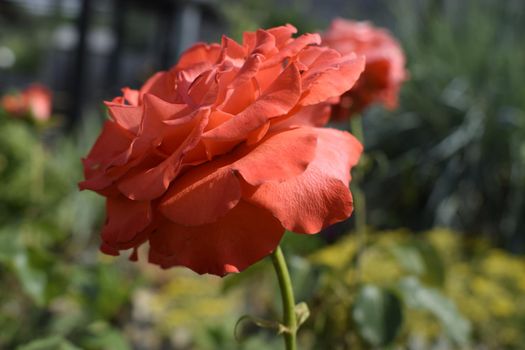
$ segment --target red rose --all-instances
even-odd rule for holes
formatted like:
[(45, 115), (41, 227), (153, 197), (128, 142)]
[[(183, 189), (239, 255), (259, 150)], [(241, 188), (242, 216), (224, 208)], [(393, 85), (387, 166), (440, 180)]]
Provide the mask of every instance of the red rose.
[(340, 102), (334, 109), (332, 119), (343, 119), (360, 112), (373, 103), (382, 103), (391, 110), (397, 106), (399, 90), (402, 83), (408, 77), (405, 68), (405, 58), (401, 46), (387, 30), (375, 27), (367, 22), (356, 22), (338, 18), (333, 21), (330, 27), (322, 36), (323, 44), (338, 51), (343, 55), (352, 52), (366, 57), (366, 65), (363, 73), (356, 84), (342, 97)]
[(352, 213), (352, 198), (348, 188), (351, 167), (357, 163), (362, 147), (350, 134), (332, 129), (322, 129), (305, 125), (321, 124), (327, 116), (326, 101), (350, 89), (364, 67), (364, 60), (353, 55), (342, 56), (334, 50), (318, 46), (320, 39), (315, 33), (292, 38), (295, 28), (287, 26), (245, 33), (242, 45), (224, 36), (220, 45), (197, 44), (184, 53), (177, 64), (170, 71), (157, 73), (139, 90), (123, 89), (123, 96), (106, 103), (112, 119), (105, 122), (102, 132), (89, 154), (83, 161), (85, 177), (79, 188), (93, 190), (107, 197), (107, 219), (102, 231), (102, 251), (116, 256), (123, 249), (135, 248), (132, 258), (136, 258), (136, 248), (148, 240), (150, 246), (149, 261), (165, 268), (181, 265), (200, 273), (221, 275), (242, 270), (272, 252), (277, 246), (286, 229), (302, 233), (316, 233), (326, 226), (347, 218)]
[(33, 84), (20, 93), (5, 95), (7, 96), (2, 97), (0, 104), (5, 111), (10, 114), (18, 117), (29, 116), (38, 121), (45, 121), (49, 119), (51, 115), (52, 101), (51, 103), (52, 98), (51, 93), (46, 87), (38, 84)]

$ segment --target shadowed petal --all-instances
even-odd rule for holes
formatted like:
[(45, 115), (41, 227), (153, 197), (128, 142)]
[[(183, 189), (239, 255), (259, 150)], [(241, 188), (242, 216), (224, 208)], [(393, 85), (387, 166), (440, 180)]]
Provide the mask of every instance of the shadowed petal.
[(143, 234), (152, 221), (153, 215), (150, 202), (144, 201), (133, 201), (121, 196), (117, 197), (108, 197), (106, 201), (107, 218), (101, 234), (103, 242), (102, 248), (104, 252), (109, 252), (113, 255), (118, 255), (118, 250), (128, 249), (138, 244), (143, 243), (146, 239)]
[(234, 272), (239, 272), (268, 255), (276, 248), (284, 232), (283, 228), (280, 224), (270, 213), (263, 209), (241, 201), (223, 217), (213, 223), (195, 227), (189, 227), (178, 225), (167, 220), (160, 224), (158, 230), (150, 235), (150, 246), (149, 261), (159, 265), (164, 268), (181, 265), (187, 267), (200, 274), (207, 273), (222, 276)]
[(236, 205), (240, 199), (241, 194), (239, 181), (231, 167), (231, 157), (228, 157), (207, 163), (192, 169), (186, 173), (173, 184), (165, 195), (159, 207), (162, 213), (172, 221), (184, 225), (194, 226), (208, 224), (215, 221), (220, 217), (224, 215)]

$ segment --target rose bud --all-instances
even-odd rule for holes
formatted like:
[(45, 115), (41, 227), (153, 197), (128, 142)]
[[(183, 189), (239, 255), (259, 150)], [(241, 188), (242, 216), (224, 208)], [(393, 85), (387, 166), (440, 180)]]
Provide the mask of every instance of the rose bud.
[(405, 58), (402, 48), (395, 38), (385, 29), (375, 27), (367, 22), (357, 22), (339, 18), (334, 20), (329, 28), (322, 36), (322, 43), (327, 46), (336, 50), (343, 55), (353, 52), (359, 55), (364, 55), (366, 59), (365, 70), (355, 85), (346, 93), (342, 96), (340, 102), (333, 108), (332, 119), (341, 120), (362, 112), (366, 108), (373, 103), (380, 103), (389, 109), (397, 108), (400, 85), (407, 79), (407, 73), (405, 69)]

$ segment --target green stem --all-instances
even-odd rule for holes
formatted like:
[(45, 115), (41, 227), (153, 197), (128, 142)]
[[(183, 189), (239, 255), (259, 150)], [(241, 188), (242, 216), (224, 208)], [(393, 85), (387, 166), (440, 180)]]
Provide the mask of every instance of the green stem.
[[(356, 167), (354, 173), (354, 178), (352, 182), (352, 190), (354, 198), (354, 213), (356, 221), (356, 230), (358, 237), (358, 261), (366, 246), (367, 238), (366, 198), (364, 193), (362, 190), (360, 185), (364, 176), (364, 169), (362, 159)], [(350, 129), (353, 135), (364, 145), (364, 135), (362, 121), (362, 116), (356, 115), (350, 118)]]
[(287, 350), (296, 350), (297, 348), (296, 342), (297, 322), (295, 311), (295, 304), (293, 290), (291, 281), (286, 262), (280, 246), (278, 246), (272, 254), (272, 260), (277, 276), (281, 292), (283, 307), (283, 323), (287, 330), (283, 333), (286, 349)]

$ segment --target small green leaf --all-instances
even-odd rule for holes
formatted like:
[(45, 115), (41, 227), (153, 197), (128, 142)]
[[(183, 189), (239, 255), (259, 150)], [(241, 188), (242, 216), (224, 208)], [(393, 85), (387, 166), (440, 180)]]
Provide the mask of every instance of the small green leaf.
[(396, 337), (402, 325), (403, 320), (402, 307), (401, 302), (395, 294), (385, 289), (372, 285), (365, 285), (360, 290), (354, 303), (352, 310), (352, 317), (356, 325), (360, 336), (367, 342), (373, 346), (385, 346), (392, 342)]
[(304, 302), (299, 302), (295, 307), (295, 311), (297, 319), (297, 328), (298, 328), (308, 319), (310, 315), (310, 311), (308, 305)]

